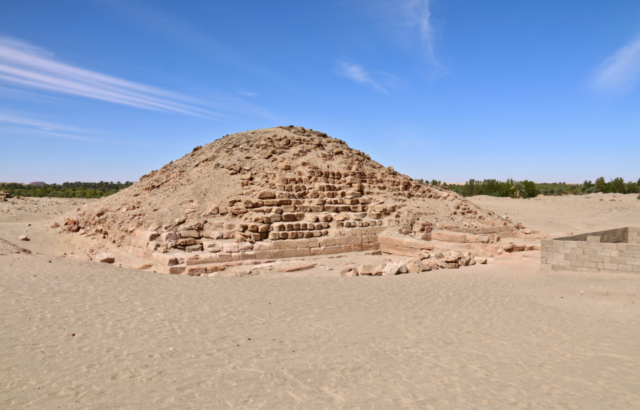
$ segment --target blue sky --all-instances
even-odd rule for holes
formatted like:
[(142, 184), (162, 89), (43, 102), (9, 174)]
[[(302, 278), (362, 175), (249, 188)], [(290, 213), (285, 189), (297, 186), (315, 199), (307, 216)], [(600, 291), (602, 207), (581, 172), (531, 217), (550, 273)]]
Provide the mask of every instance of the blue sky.
[(602, 176), (638, 180), (640, 170), (640, 1), (510, 1), (432, 0), (216, 1), (122, 0), (0, 1), (0, 181), (131, 181), (223, 135), (252, 129), (292, 124), (323, 131), (371, 155), (373, 159), (413, 177), (454, 182), (487, 178), (577, 182)]

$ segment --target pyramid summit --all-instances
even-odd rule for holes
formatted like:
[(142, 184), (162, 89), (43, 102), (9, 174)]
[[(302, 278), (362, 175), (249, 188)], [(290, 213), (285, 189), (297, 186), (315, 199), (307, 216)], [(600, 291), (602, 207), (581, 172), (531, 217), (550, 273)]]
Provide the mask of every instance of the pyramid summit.
[[(185, 252), (233, 253), (242, 249), (250, 253), (273, 246), (279, 241), (320, 244), (324, 241), (330, 246), (343, 246), (339, 251), (378, 249), (377, 236), (390, 227), (427, 239), (432, 228), (476, 234), (488, 234), (516, 230), (513, 224), (473, 204), (447, 188), (423, 183), (372, 160), (369, 155), (351, 148), (342, 140), (330, 137), (324, 133), (301, 127), (288, 126), (262, 129), (224, 136), (144, 176), (129, 188), (65, 215), (61, 223), (62, 230), (108, 240), (142, 256), (161, 253), (166, 260)], [(332, 245), (344, 237), (352, 237), (349, 244), (358, 246)]]

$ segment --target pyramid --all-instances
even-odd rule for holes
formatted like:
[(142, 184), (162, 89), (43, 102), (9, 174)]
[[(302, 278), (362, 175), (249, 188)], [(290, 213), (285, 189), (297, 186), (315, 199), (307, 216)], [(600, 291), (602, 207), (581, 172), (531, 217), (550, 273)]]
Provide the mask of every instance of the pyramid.
[[(60, 230), (106, 240), (131, 252), (169, 266), (179, 264), (194, 253), (199, 257), (211, 260), (242, 258), (271, 258), (336, 253), (380, 248), (377, 237), (388, 228), (424, 240), (429, 240), (431, 229), (482, 235), (509, 232), (517, 229), (513, 224), (479, 207), (447, 188), (415, 180), (371, 159), (369, 155), (351, 148), (342, 140), (330, 137), (324, 133), (301, 127), (287, 126), (248, 131), (222, 137), (146, 175), (127, 189), (66, 214), (60, 222)], [(303, 249), (302, 253), (286, 252), (293, 249)]]

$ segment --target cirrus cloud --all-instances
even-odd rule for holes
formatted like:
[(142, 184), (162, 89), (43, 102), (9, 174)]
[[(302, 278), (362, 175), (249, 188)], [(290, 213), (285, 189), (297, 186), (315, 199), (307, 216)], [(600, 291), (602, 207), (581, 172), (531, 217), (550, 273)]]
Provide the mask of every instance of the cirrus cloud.
[(36, 89), (51, 92), (79, 96), (149, 110), (177, 113), (206, 118), (217, 117), (221, 115), (198, 106), (196, 100), (181, 94), (76, 67), (55, 60), (52, 54), (26, 43), (10, 38), (0, 38), (0, 82), (17, 89)]
[(604, 61), (596, 70), (592, 79), (592, 85), (597, 89), (603, 91), (626, 92), (631, 90), (636, 84), (640, 75), (640, 38), (630, 42)]
[(383, 93), (388, 94), (387, 90), (371, 77), (371, 76), (362, 66), (345, 62), (341, 62), (339, 65), (339, 69), (338, 73), (342, 76), (346, 77), (359, 84), (371, 87), (372, 88)]

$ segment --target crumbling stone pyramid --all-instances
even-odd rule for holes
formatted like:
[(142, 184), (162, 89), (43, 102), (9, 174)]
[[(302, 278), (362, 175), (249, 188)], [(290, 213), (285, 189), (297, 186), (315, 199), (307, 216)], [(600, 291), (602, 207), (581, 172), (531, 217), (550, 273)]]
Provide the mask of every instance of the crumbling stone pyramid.
[(135, 253), (169, 265), (185, 263), (185, 251), (210, 262), (248, 258), (272, 258), (362, 250), (379, 248), (377, 236), (388, 227), (395, 227), (401, 233), (429, 241), (432, 228), (475, 234), (489, 234), (516, 230), (512, 223), (484, 210), (444, 187), (421, 183), (373, 160), (367, 154), (351, 148), (343, 141), (309, 129), (291, 126), (249, 131), (226, 136), (193, 151), (180, 159), (142, 177), (139, 182), (116, 194), (67, 214), (61, 222), (61, 230), (106, 239)]

